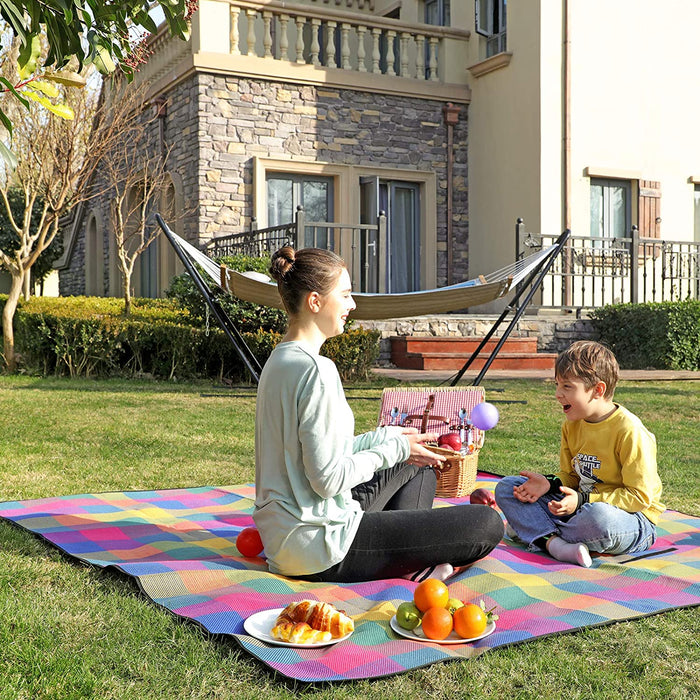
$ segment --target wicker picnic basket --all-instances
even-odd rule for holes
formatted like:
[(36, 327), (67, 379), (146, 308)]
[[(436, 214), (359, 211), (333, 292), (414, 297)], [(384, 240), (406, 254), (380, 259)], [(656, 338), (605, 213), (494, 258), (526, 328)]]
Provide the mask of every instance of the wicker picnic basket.
[[(480, 387), (454, 388), (437, 387), (413, 387), (409, 388), (388, 388), (383, 391), (378, 425), (409, 425), (417, 427), (422, 432), (431, 432), (441, 434), (458, 429), (460, 410), (469, 414), (476, 405), (484, 401), (484, 389)], [(453, 498), (469, 495), (475, 487), (479, 451), (484, 441), (484, 432), (473, 427), (474, 442), (471, 453), (465, 454), (441, 447), (427, 445), (434, 452), (445, 455), (447, 459), (442, 469), (436, 469), (438, 480), (436, 495), (445, 498)]]
[(475, 489), (479, 449), (470, 454), (462, 454), (453, 450), (431, 445), (426, 445), (430, 450), (447, 458), (442, 467), (435, 470), (438, 478), (436, 492), (436, 496), (446, 498), (462, 497), (468, 495)]

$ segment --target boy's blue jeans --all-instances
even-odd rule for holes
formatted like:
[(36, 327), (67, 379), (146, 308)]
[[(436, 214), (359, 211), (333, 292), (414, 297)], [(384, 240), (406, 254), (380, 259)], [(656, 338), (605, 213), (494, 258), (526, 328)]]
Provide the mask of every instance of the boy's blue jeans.
[(513, 487), (525, 482), (527, 478), (520, 476), (509, 476), (500, 480), (495, 487), (495, 495), (497, 503), (520, 540), (527, 544), (531, 552), (539, 548), (535, 543), (540, 538), (555, 534), (568, 542), (585, 544), (591, 551), (612, 554), (632, 553), (646, 550), (654, 544), (656, 537), (656, 527), (642, 513), (630, 513), (609, 504), (600, 502), (586, 503), (572, 515), (559, 518), (549, 513), (548, 504), (551, 500), (557, 500), (557, 494), (545, 494), (533, 503), (523, 503), (513, 496)]

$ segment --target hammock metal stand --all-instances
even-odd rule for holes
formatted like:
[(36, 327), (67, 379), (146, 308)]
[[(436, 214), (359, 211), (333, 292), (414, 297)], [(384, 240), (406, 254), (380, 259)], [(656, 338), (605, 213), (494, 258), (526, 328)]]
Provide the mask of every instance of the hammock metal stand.
[[(554, 245), (529, 273), (527, 277), (518, 287), (515, 295), (463, 366), (450, 380), (450, 386), (455, 387), (464, 374), (475, 360), (511, 311), (515, 310), (515, 314), (500, 339), (491, 352), (484, 365), (471, 384), (474, 386), (478, 386), (521, 317), (549, 271), (555, 260), (562, 250), (571, 235), (571, 231), (567, 228), (557, 239)], [(523, 304), (519, 304), (520, 298), (527, 291)]]
[(160, 215), (156, 213), (155, 217), (158, 224), (183, 264), (186, 270), (193, 280), (197, 288), (204, 298), (209, 308), (219, 323), (244, 363), (255, 384), (259, 384), (260, 374), (262, 369), (258, 360), (252, 352), (234, 323), (204, 281), (202, 277), (175, 239), (171, 231)]

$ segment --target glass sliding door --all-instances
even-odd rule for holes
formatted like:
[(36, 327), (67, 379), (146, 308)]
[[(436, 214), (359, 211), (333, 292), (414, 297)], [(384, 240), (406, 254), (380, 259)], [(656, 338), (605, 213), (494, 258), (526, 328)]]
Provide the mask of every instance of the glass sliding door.
[[(372, 176), (360, 179), (361, 223), (375, 224), (380, 211), (386, 212), (387, 242), (378, 241), (376, 231), (368, 231), (363, 234), (361, 245), (362, 284), (364, 290), (392, 293), (420, 290), (420, 186), (416, 183), (383, 180)], [(378, 290), (378, 280), (380, 276), (380, 266), (384, 267), (386, 274), (386, 289)], [(381, 255), (386, 249), (386, 256)]]

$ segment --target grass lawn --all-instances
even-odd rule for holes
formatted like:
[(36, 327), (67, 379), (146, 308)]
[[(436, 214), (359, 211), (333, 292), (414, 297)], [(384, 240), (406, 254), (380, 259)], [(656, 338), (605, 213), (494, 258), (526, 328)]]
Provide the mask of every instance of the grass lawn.
[[(193, 624), (184, 623), (149, 602), (129, 578), (78, 564), (34, 537), (4, 522), (0, 523), (0, 700), (99, 698), (126, 700), (212, 698), (415, 698), (697, 698), (700, 685), (700, 610), (682, 610), (496, 650), (474, 660), (440, 664), (394, 677), (372, 681), (310, 687), (280, 680), (228, 639), (210, 638)], [(76, 381), (0, 376), (0, 501), (99, 491), (235, 484), (252, 481), (254, 473), (253, 439), (254, 395), (248, 390), (219, 390), (210, 386), (128, 381)], [(700, 382), (621, 383), (615, 398), (637, 414), (656, 435), (666, 506), (700, 516)], [(551, 472), (557, 468), (561, 413), (553, 398), (553, 383), (537, 381), (486, 381), (487, 399), (500, 402), (501, 422), (488, 436), (479, 467), (506, 475), (527, 468)], [(358, 432), (375, 426), (381, 387), (348, 389)]]

